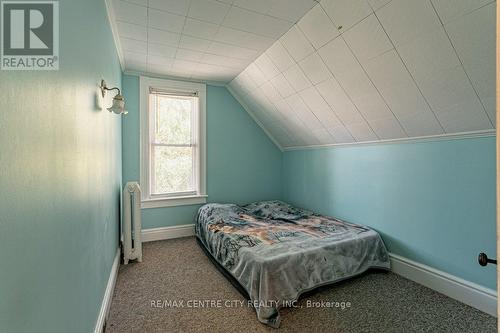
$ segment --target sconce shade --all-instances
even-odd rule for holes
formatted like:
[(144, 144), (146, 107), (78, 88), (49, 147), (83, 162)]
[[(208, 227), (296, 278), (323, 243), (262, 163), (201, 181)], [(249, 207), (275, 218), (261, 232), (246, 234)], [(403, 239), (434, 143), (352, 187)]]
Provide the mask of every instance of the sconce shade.
[(125, 101), (122, 95), (121, 94), (117, 94), (113, 99), (113, 103), (111, 107), (107, 110), (116, 114), (126, 114), (129, 112), (125, 110)]

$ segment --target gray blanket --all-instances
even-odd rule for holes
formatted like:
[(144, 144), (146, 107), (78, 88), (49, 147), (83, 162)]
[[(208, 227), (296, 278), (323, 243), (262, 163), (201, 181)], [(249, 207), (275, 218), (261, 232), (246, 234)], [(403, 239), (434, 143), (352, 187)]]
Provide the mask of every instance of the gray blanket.
[(293, 207), (280, 201), (266, 201), (243, 206), (231, 204), (207, 204), (199, 209), (196, 225), (196, 235), (214, 259), (228, 271), (247, 292), (257, 313), (258, 321), (274, 327), (280, 327), (279, 307), (292, 305), (303, 292), (357, 275), (371, 268), (389, 269), (390, 265), (387, 251), (379, 234), (368, 227), (353, 224)]

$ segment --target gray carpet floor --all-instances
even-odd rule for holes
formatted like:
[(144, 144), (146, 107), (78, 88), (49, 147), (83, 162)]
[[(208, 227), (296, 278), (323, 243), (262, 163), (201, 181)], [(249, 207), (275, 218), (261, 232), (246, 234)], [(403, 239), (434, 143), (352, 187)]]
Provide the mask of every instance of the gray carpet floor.
[[(235, 305), (244, 299), (239, 293), (213, 265), (200, 248), (193, 237), (179, 239), (147, 243), (143, 247), (143, 262), (120, 267), (107, 325), (105, 332), (298, 332), (496, 332), (497, 319), (493, 317), (392, 273), (373, 272), (317, 290), (302, 297), (298, 304), (300, 308), (281, 308), (282, 323), (280, 329), (272, 329), (258, 322), (253, 308), (245, 306), (223, 307), (231, 302)], [(308, 302), (350, 302), (350, 307), (314, 307), (307, 307)], [(190, 300), (198, 300), (198, 306), (213, 300), (213, 307), (194, 308), (194, 303), (186, 304)], [(185, 301), (184, 306), (174, 307), (174, 301)], [(155, 301), (163, 302), (164, 307), (159, 307)], [(164, 301), (172, 301), (168, 308)], [(218, 299), (222, 307), (217, 306)]]

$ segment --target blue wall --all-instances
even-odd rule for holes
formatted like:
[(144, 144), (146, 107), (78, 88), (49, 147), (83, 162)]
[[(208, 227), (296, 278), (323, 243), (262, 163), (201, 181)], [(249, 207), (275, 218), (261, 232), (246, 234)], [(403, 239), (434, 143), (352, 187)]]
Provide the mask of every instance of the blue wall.
[(97, 87), (102, 77), (111, 85), (121, 85), (121, 72), (103, 0), (65, 0), (60, 2), (60, 70), (48, 72), (36, 71), (0, 71), (0, 263), (0, 332), (86, 332), (93, 332), (118, 243), (119, 202), (121, 182), (121, 117), (100, 109)]
[[(250, 117), (241, 106), (224, 87), (207, 86), (207, 186), (208, 202), (215, 202), (248, 203), (252, 201), (281, 198), (282, 182), (281, 183), (282, 156), (281, 152)], [(140, 143), (139, 128), (139, 77), (126, 75), (123, 78), (123, 88), (127, 101), (127, 107), (129, 114), (123, 118), (123, 175), (124, 181), (139, 180), (140, 174), (139, 163), (140, 159), (139, 152)], [(142, 220), (143, 228), (151, 228), (194, 223), (194, 219), (199, 205), (163, 208), (142, 209)]]
[(495, 258), (496, 252), (495, 137), (443, 141), (355, 146), (284, 152), (284, 197), (293, 204), (335, 216), (345, 220), (370, 226), (380, 232), (390, 252), (394, 253), (490, 288), (496, 289), (496, 268), (493, 264), (484, 268), (477, 265), (477, 254), (483, 251)]

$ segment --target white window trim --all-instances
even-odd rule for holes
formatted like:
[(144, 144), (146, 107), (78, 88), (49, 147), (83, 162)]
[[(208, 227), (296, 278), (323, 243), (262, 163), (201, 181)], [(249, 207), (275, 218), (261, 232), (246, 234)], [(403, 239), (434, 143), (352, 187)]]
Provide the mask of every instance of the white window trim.
[[(207, 198), (206, 191), (206, 84), (153, 78), (141, 76), (140, 79), (140, 138), (141, 142), (140, 149), (140, 181), (142, 189), (141, 208), (154, 208), (201, 204), (206, 203)], [(181, 92), (197, 92), (199, 99), (198, 117), (199, 117), (198, 135), (199, 141), (199, 165), (198, 169), (199, 191), (196, 195), (169, 197), (150, 197), (149, 180), (149, 121), (148, 117), (149, 89), (150, 87)]]

